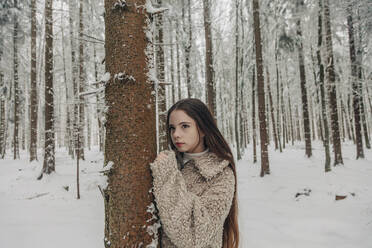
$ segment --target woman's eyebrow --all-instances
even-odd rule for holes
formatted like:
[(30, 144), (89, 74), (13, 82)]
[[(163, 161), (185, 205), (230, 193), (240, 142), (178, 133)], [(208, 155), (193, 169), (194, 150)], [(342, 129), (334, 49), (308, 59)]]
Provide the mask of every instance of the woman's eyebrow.
[[(183, 121), (185, 122), (181, 122), (176, 125), (188, 124), (191, 124), (191, 122), (189, 122)], [(173, 124), (169, 124), (169, 126), (173, 127), (175, 125)]]

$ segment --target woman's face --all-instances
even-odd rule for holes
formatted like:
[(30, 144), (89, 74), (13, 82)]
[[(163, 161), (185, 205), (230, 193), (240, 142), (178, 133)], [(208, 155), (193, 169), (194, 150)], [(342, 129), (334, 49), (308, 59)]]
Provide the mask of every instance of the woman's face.
[(204, 139), (203, 140), (204, 134), (199, 131), (196, 122), (182, 110), (175, 110), (170, 114), (169, 121), (169, 130), (171, 137), (173, 143), (179, 152), (196, 153), (202, 152), (205, 150)]

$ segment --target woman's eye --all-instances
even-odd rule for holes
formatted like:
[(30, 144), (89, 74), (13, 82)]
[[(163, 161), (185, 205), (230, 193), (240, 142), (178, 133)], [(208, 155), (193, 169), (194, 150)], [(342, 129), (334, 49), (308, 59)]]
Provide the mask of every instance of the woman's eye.
[(173, 127), (169, 127), (169, 130), (172, 131), (176, 128)]
[(181, 128), (188, 128), (190, 126), (185, 124), (181, 126), (183, 127)]

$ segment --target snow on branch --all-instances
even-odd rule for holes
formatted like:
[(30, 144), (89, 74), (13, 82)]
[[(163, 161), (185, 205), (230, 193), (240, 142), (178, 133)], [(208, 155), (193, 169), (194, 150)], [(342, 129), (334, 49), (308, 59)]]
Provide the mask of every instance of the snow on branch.
[(146, 3), (145, 7), (147, 12), (147, 13), (152, 14), (156, 14), (161, 13), (169, 9), (165, 7), (156, 7), (152, 4), (151, 0), (147, 0)]

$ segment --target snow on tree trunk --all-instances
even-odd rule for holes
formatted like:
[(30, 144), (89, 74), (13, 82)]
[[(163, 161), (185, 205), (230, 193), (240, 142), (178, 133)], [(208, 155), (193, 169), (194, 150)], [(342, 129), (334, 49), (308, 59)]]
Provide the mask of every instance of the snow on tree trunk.
[(254, 28), (255, 46), (256, 56), (257, 78), (258, 107), (260, 131), (261, 158), (261, 171), (260, 176), (262, 177), (267, 174), (270, 174), (269, 161), (267, 145), (268, 146), (267, 132), (265, 107), (265, 99), (264, 82), (263, 67), (262, 50), (261, 33), (259, 11), (259, 4), (258, 0), (253, 0), (253, 12), (254, 22), (253, 24)]
[(327, 116), (327, 108), (325, 95), (326, 89), (325, 91), (324, 78), (324, 66), (322, 62), (321, 56), (322, 40), (323, 42), (322, 31), (323, 23), (322, 18), (322, 14), (323, 8), (322, 1), (324, 0), (319, 0), (318, 3), (319, 7), (318, 18), (318, 39), (317, 50), (316, 55), (317, 53), (317, 59), (319, 70), (319, 84), (321, 96), (321, 103), (324, 131), (324, 138), (323, 143), (325, 150), (325, 172), (327, 172), (331, 170), (330, 164), (331, 158), (330, 159), (329, 142), (329, 130)]
[[(83, 35), (84, 29), (83, 18), (84, 0), (80, 0), (79, 15), (79, 72), (79, 84), (78, 95), (80, 92), (84, 92), (85, 86), (85, 82), (86, 78), (85, 75), (84, 46)], [(84, 130), (85, 124), (84, 126), (85, 120), (85, 101), (83, 96), (76, 96), (78, 100), (79, 108), (77, 130), (77, 135), (79, 140), (77, 143), (79, 151), (79, 155), (78, 159), (85, 159), (84, 153), (85, 139)]]
[(206, 51), (205, 62), (205, 81), (207, 101), (208, 106), (213, 115), (215, 119), (215, 121), (217, 117), (216, 112), (215, 94), (214, 79), (213, 55), (212, 32), (210, 12), (210, 4), (211, 4), (209, 0), (203, 0), (203, 11), (204, 20), (205, 42)]
[(53, 4), (53, 0), (45, 0), (45, 45), (45, 95), (45, 127), (44, 150), (44, 159), (42, 171), (38, 179), (42, 178), (44, 174), (49, 174), (55, 170), (55, 144), (54, 121), (54, 106), (53, 71), (54, 68), (53, 63), (53, 17), (52, 12)]
[(338, 115), (338, 109), (336, 87), (336, 78), (335, 74), (334, 61), (332, 41), (332, 36), (330, 18), (329, 0), (324, 0), (324, 18), (326, 38), (327, 65), (326, 67), (327, 79), (328, 80), (327, 89), (329, 96), (331, 123), (332, 134), (335, 158), (334, 165), (343, 164), (341, 145), (340, 133)]
[(37, 159), (37, 121), (38, 115), (37, 111), (38, 107), (37, 100), (37, 87), (36, 54), (36, 0), (32, 0), (31, 5), (31, 94), (30, 98), (31, 103), (30, 116), (30, 162)]
[(352, 5), (348, 3), (347, 10), (347, 24), (348, 28), (349, 46), (349, 52), (351, 64), (351, 75), (353, 95), (353, 99), (354, 121), (355, 128), (356, 146), (356, 158), (364, 158), (363, 143), (361, 130), (360, 109), (361, 92), (359, 90), (358, 84), (357, 79), (358, 81), (357, 69), (356, 58), (355, 47), (354, 30), (352, 14)]
[[(18, 111), (19, 103), (19, 87), (18, 83), (19, 78), (18, 71), (18, 46), (17, 42), (18, 38), (18, 20), (17, 13), (14, 13), (14, 17), (13, 42), (13, 68), (14, 86), (13, 84), (14, 90), (14, 113), (13, 111), (14, 116), (13, 123), (14, 123), (13, 140), (13, 159), (19, 159), (19, 136), (18, 138), (19, 130), (19, 109)], [(17, 8), (17, 0), (15, 0), (14, 3), (14, 8)]]
[[(299, 17), (296, 22), (297, 26), (298, 46), (298, 58), (300, 77), (302, 102), (303, 118), (304, 131), (305, 145), (305, 152), (308, 158), (312, 156), (311, 139), (311, 135), (309, 115), (307, 94), (305, 66), (303, 50), (302, 37), (301, 19)], [(304, 6), (303, 0), (297, 0), (296, 5), (298, 13), (299, 14), (299, 8)]]
[[(158, 112), (159, 118), (159, 152), (167, 149), (167, 141), (166, 118), (166, 98), (165, 85), (163, 84), (165, 80), (164, 52), (164, 48), (163, 27), (163, 13), (159, 13), (155, 15), (156, 25), (156, 41), (157, 45), (155, 46), (156, 58), (156, 62), (157, 80), (162, 84), (158, 85), (158, 102), (159, 114)], [(161, 0), (156, 0), (161, 7), (162, 2)]]
[(149, 168), (149, 164), (156, 158), (156, 125), (154, 88), (155, 78), (155, 72), (153, 67), (152, 44), (151, 24), (144, 9), (145, 1), (133, 0), (119, 3), (115, 0), (105, 0), (105, 31), (106, 73), (110, 73), (111, 76), (105, 87), (105, 98), (107, 110), (105, 149), (105, 164), (112, 165), (108, 172), (108, 185), (105, 191), (105, 247), (147, 247), (151, 242), (157, 248), (157, 223), (154, 223), (154, 214), (153, 195), (149, 192), (152, 185), (152, 180)]

